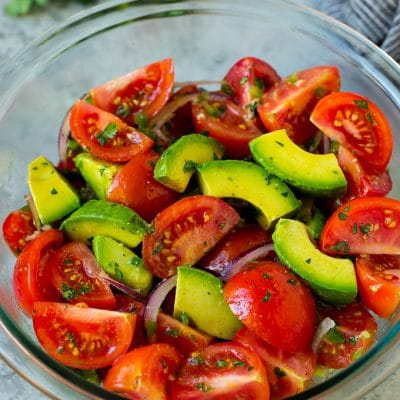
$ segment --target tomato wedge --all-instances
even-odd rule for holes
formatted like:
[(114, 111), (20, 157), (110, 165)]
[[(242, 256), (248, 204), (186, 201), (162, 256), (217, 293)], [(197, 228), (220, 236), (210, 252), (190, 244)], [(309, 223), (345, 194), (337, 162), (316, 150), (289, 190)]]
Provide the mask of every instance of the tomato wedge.
[(101, 368), (111, 365), (114, 361), (128, 350), (134, 333), (136, 316), (132, 314), (113, 311), (90, 308), (83, 304), (79, 305), (73, 305), (64, 303), (44, 302), (35, 302), (33, 309), (32, 319), (36, 335), (40, 343), (49, 355), (62, 364), (73, 368), (86, 369), (94, 369)]
[(54, 251), (48, 259), (48, 269), (51, 274), (51, 279), (54, 286), (60, 293), (64, 299), (73, 304), (84, 302), (90, 307), (110, 309), (114, 309), (116, 305), (116, 301), (109, 285), (101, 277), (102, 271), (90, 249), (84, 243), (75, 241), (67, 244)]
[(153, 175), (154, 167), (160, 156), (153, 151), (147, 151), (135, 155), (115, 176), (107, 192), (107, 200), (117, 203), (123, 204), (131, 208), (135, 211), (144, 219), (149, 222), (155, 217), (157, 213), (173, 203), (177, 198), (177, 193), (154, 179)]
[(105, 389), (120, 393), (131, 399), (150, 400), (154, 399), (163, 400), (167, 400), (167, 384), (169, 380), (173, 380), (178, 367), (180, 365), (182, 356), (174, 347), (168, 344), (158, 343), (134, 349), (117, 360), (107, 374), (103, 385)]
[(290, 352), (303, 351), (309, 349), (315, 332), (316, 310), (315, 302), (310, 290), (300, 279), (284, 266), (272, 261), (258, 261), (247, 265), (227, 282), (224, 288), (224, 297), (232, 311), (245, 326), (253, 332), (257, 333), (261, 338), (277, 348)]
[(292, 140), (299, 144), (304, 143), (316, 133), (317, 129), (309, 120), (310, 115), (314, 107), (321, 98), (332, 92), (339, 90), (340, 84), (340, 78), (338, 68), (331, 66), (319, 66), (296, 72), (281, 80), (264, 93), (260, 104), (257, 108), (260, 117), (265, 127), (269, 131), (273, 131), (279, 129), (285, 129)]
[(2, 228), (3, 235), (4, 239), (12, 252), (16, 255), (20, 254), (23, 249), (28, 243), (28, 237), (32, 235), (36, 230), (33, 220), (32, 214), (28, 207), (26, 207), (13, 211), (7, 216), (3, 223)]
[(232, 399), (269, 400), (269, 387), (264, 366), (260, 358), (257, 354), (238, 343), (230, 342), (224, 342), (206, 346), (191, 354), (186, 360), (175, 381), (170, 388), (170, 400), (202, 400), (213, 399), (217, 400)]
[(366, 352), (373, 343), (377, 332), (377, 324), (374, 319), (360, 303), (354, 302), (343, 307), (323, 306), (321, 305), (318, 310), (321, 318), (328, 317), (335, 321), (336, 326), (329, 331), (324, 337), (317, 350), (317, 362), (321, 365), (334, 369), (345, 368)]
[(365, 198), (358, 198), (345, 203), (334, 212), (327, 221), (321, 234), (320, 243), (320, 248), (323, 252), (331, 254), (400, 254), (400, 237), (399, 233), (400, 221), (400, 201), (393, 199), (382, 197), (367, 197)]
[(362, 255), (356, 259), (356, 271), (359, 293), (364, 305), (381, 317), (389, 319), (400, 304), (400, 255)]
[(372, 101), (365, 97), (358, 94), (347, 92), (337, 92), (325, 97), (318, 102), (311, 115), (311, 121), (326, 135), (331, 139), (341, 144), (349, 150), (357, 157), (364, 168), (379, 172), (384, 172), (390, 160), (393, 147), (393, 140), (390, 125), (382, 111)]
[(264, 364), (269, 382), (272, 399), (283, 399), (297, 394), (306, 390), (313, 376), (316, 365), (316, 357), (314, 352), (310, 349), (302, 352), (290, 353), (286, 352), (268, 344), (247, 328), (244, 327), (238, 331), (233, 340), (252, 350), (259, 355)]
[(141, 133), (128, 125), (120, 119), (112, 114), (102, 110), (82, 100), (78, 100), (73, 106), (71, 110), (70, 119), (71, 135), (81, 146), (96, 156), (103, 159), (114, 162), (123, 162), (128, 161), (135, 155), (152, 147), (153, 141), (147, 136)]
[(159, 213), (154, 220), (149, 234), (145, 236), (143, 243), (143, 257), (145, 264), (153, 274), (161, 278), (166, 278), (176, 273), (176, 268), (184, 263), (193, 265), (208, 251), (235, 225), (239, 222), (240, 217), (234, 209), (222, 200), (211, 196), (198, 195), (184, 198), (173, 204)]
[(14, 293), (18, 304), (27, 315), (31, 315), (34, 302), (39, 301), (60, 301), (61, 297), (56, 289), (52, 285), (47, 265), (47, 259), (50, 252), (62, 245), (63, 241), (63, 233), (59, 230), (51, 229), (41, 233), (39, 236), (27, 244), (17, 259), (14, 269), (13, 280)]
[(114, 79), (106, 83), (91, 89), (89, 93), (94, 105), (102, 109), (118, 116), (130, 125), (136, 125), (135, 115), (142, 112), (147, 118), (151, 118), (161, 110), (168, 100), (172, 92), (174, 81), (174, 65), (171, 58), (167, 58), (160, 61), (145, 66), (123, 76)]

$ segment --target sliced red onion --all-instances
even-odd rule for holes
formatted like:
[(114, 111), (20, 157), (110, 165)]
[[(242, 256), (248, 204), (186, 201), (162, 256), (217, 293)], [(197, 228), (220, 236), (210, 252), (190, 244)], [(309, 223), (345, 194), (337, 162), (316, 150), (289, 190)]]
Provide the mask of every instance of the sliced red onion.
[(227, 268), (223, 273), (222, 280), (225, 282), (232, 278), (234, 276), (248, 263), (256, 260), (267, 255), (272, 251), (274, 251), (274, 247), (273, 243), (270, 243), (257, 248), (249, 252), (245, 255), (234, 262), (229, 266)]
[(166, 279), (156, 286), (156, 288), (151, 292), (147, 303), (144, 312), (144, 321), (147, 335), (148, 339), (154, 338), (158, 314), (162, 304), (170, 291), (176, 286), (177, 282), (177, 275), (174, 275)]
[(330, 329), (334, 328), (336, 325), (335, 321), (328, 317), (326, 317), (321, 321), (316, 330), (312, 344), (312, 348), (315, 353), (316, 353), (321, 342), (324, 336), (328, 333)]
[(175, 82), (174, 85), (175, 88), (179, 88), (190, 85), (200, 86), (217, 85), (222, 85), (223, 81), (207, 80), (200, 80), (198, 81), (191, 81), (179, 82)]
[(66, 165), (67, 160), (68, 140), (70, 133), (70, 122), (69, 124), (70, 116), (70, 109), (66, 114), (63, 120), (59, 131), (58, 142), (58, 147), (59, 157), (61, 165)]
[(324, 154), (328, 154), (330, 151), (330, 141), (328, 137), (329, 136), (323, 135), (322, 140), (323, 155)]
[(27, 195), (26, 194), (25, 199), (30, 210), (32, 214), (33, 222), (38, 231), (39, 229), (40, 231), (42, 225), (40, 220), (38, 212), (32, 197), (31, 195)]
[(102, 275), (102, 279), (110, 284), (111, 286), (125, 294), (144, 304), (146, 303), (147, 299), (147, 297), (142, 294), (138, 293), (135, 289), (110, 277), (104, 273), (104, 275)]

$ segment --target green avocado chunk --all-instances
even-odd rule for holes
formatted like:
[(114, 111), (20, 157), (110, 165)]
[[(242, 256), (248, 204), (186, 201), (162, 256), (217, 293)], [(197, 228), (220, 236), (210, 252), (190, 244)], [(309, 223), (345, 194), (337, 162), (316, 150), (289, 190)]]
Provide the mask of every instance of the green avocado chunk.
[(258, 214), (257, 220), (261, 227), (266, 230), (281, 217), (289, 215), (298, 209), (300, 203), (286, 184), (278, 178), (269, 174), (260, 166), (250, 162), (235, 160), (218, 160), (204, 163), (197, 168), (199, 183), (200, 188), (203, 194), (217, 197), (234, 198), (245, 200), (257, 208)]
[(255, 161), (267, 170), (269, 173), (277, 176), (284, 181), (297, 188), (304, 193), (320, 197), (327, 197), (332, 198), (339, 197), (345, 193), (347, 188), (347, 184), (346, 179), (342, 171), (334, 154), (316, 154), (305, 151), (294, 143), (288, 136), (284, 129), (264, 134), (253, 140), (249, 143), (251, 152)]
[(230, 309), (223, 296), (223, 286), (221, 281), (209, 272), (191, 267), (182, 266), (178, 267), (176, 291), (174, 309), (174, 317), (180, 319), (183, 312), (195, 326), (195, 327), (213, 336), (224, 339), (230, 340), (242, 326), (241, 322), (235, 316)]
[(42, 224), (50, 224), (64, 217), (76, 209), (80, 206), (80, 200), (78, 195), (71, 186), (56, 169), (52, 163), (48, 159), (43, 156), (39, 156), (30, 163), (28, 169), (28, 186), (40, 220)]
[(163, 184), (180, 193), (184, 192), (187, 187), (191, 177), (196, 169), (196, 165), (210, 160), (221, 159), (224, 153), (224, 147), (218, 141), (200, 134), (190, 134), (181, 137), (166, 149), (156, 164), (154, 171), (154, 178)]
[(143, 239), (148, 225), (138, 214), (128, 207), (103, 200), (90, 200), (64, 220), (61, 227), (70, 239), (81, 241), (89, 245), (92, 238), (97, 235), (106, 235), (114, 239), (123, 243), (129, 247), (136, 247)]
[(299, 221), (287, 219), (280, 219), (276, 226), (272, 236), (275, 250), (281, 261), (307, 282), (317, 295), (327, 302), (334, 304), (347, 304), (354, 300), (357, 294), (357, 284), (354, 265), (350, 259), (335, 258), (327, 255), (318, 250), (310, 238), (306, 225)]
[(144, 265), (143, 260), (137, 256), (134, 252), (121, 243), (107, 236), (102, 235), (98, 235), (93, 238), (92, 245), (93, 251), (97, 261), (107, 274), (114, 279), (127, 285), (135, 289), (138, 293), (147, 295), (152, 285), (152, 275)]
[(88, 153), (84, 152), (77, 155), (74, 159), (75, 164), (85, 181), (92, 189), (98, 199), (106, 199), (107, 192), (115, 176), (122, 167), (122, 165), (109, 162), (99, 159)]

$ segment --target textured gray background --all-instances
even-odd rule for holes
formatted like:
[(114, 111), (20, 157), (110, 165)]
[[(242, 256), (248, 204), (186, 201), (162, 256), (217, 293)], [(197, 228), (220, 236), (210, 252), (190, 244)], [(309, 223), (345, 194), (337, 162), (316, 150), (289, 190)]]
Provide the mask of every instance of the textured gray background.
[[(83, 9), (83, 7), (75, 2), (65, 1), (60, 1), (55, 4), (44, 12), (37, 12), (32, 15), (20, 18), (14, 18), (4, 15), (3, 8), (8, 0), (0, 0), (0, 66), (4, 63), (14, 54), (19, 51), (38, 35), (43, 33), (47, 29), (58, 22), (63, 21), (71, 15)], [(0, 359), (0, 385), (1, 389), (0, 400), (20, 400), (25, 399), (44, 400), (48, 398), (31, 386), (21, 378), (4, 363)], [(393, 400), (400, 398), (400, 370), (399, 370), (371, 392), (364, 396), (361, 400), (372, 400), (376, 399)], [(307, 3), (307, 0), (303, 0), (298, 2)]]

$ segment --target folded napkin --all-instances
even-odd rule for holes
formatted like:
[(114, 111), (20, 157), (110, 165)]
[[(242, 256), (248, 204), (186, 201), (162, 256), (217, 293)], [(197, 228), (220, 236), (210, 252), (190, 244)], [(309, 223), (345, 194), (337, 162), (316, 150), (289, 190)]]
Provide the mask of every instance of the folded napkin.
[(393, 57), (396, 61), (400, 62), (400, 0), (309, 0), (303, 2), (313, 7), (340, 20), (363, 34), (378, 45)]

